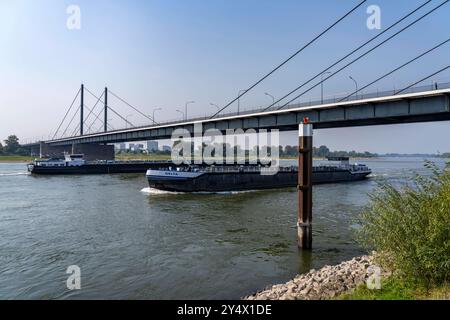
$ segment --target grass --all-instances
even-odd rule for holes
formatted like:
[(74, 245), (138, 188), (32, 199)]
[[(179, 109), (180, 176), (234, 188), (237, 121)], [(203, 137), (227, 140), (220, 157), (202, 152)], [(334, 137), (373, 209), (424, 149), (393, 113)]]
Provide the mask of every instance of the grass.
[(450, 162), (442, 170), (434, 164), (427, 161), (424, 166), (429, 169), (431, 175), (422, 176), (418, 175), (408, 183), (399, 186), (393, 185), (386, 181), (380, 183), (376, 189), (369, 194), (369, 203), (361, 213), (358, 220), (360, 227), (357, 231), (357, 239), (367, 249), (377, 251), (376, 262), (387, 270), (393, 271), (395, 275), (383, 280), (381, 290), (370, 290), (364, 285), (351, 292), (340, 297), (340, 299), (361, 300), (399, 300), (450, 299), (449, 275), (450, 271)]
[(10, 155), (0, 155), (0, 162), (29, 162), (33, 160), (33, 158), (29, 156)]
[(171, 156), (170, 155), (156, 154), (116, 154), (115, 157), (116, 160), (124, 161), (135, 160), (142, 160), (155, 161), (170, 160)]
[(377, 262), (388, 270), (393, 270), (409, 281), (423, 282), (426, 287), (437, 287), (450, 281), (450, 163), (444, 169), (440, 169), (430, 162), (426, 162), (425, 166), (433, 173), (428, 176), (417, 176), (408, 184), (396, 186), (386, 182), (381, 183), (376, 190), (369, 194), (370, 200), (368, 205), (363, 211), (358, 220), (361, 227), (357, 231), (357, 238), (364, 247), (378, 252)]
[[(130, 153), (130, 154), (123, 153), (121, 154), (116, 154), (115, 156), (116, 160), (169, 160), (171, 159), (171, 155), (158, 154), (134, 154)], [(283, 156), (279, 158), (281, 159), (279, 160), (295, 160), (299, 157), (294, 156), (292, 157), (287, 156)], [(314, 160), (326, 160), (325, 158), (315, 157)], [(362, 158), (351, 158), (354, 159), (364, 159)]]
[(450, 300), (450, 287), (448, 284), (444, 284), (438, 287), (427, 289), (421, 285), (392, 277), (382, 281), (382, 286), (380, 290), (369, 290), (365, 284), (361, 285), (353, 291), (342, 295), (337, 298), (339, 300)]

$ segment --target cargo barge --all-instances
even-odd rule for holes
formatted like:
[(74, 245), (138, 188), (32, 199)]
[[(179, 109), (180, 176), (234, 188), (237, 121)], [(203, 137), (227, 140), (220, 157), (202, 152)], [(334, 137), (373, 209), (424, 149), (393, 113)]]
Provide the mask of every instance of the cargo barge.
[(174, 165), (171, 161), (90, 161), (83, 160), (84, 156), (81, 154), (64, 154), (64, 158), (54, 158), (43, 160), (37, 160), (27, 165), (28, 171), (33, 174), (42, 175), (67, 175), (98, 174), (129, 173), (144, 173), (151, 168), (167, 168)]
[[(146, 174), (149, 185), (149, 187), (165, 191), (182, 192), (219, 192), (285, 188), (297, 186), (298, 176), (298, 168), (293, 166), (289, 167), (269, 168), (258, 165), (248, 165), (244, 166), (215, 166), (203, 167), (199, 166), (177, 167), (168, 167), (157, 169), (149, 169)], [(363, 180), (372, 172), (366, 165), (360, 164), (350, 164), (348, 158), (329, 158), (330, 161), (340, 160), (340, 163), (336, 165), (323, 165), (313, 167), (313, 184), (333, 183)]]
[[(142, 161), (138, 160), (126, 161), (101, 160), (93, 161), (86, 161), (83, 154), (71, 154), (65, 153), (63, 158), (53, 158), (42, 160), (36, 160), (27, 165), (28, 171), (33, 174), (40, 175), (69, 175), (104, 174), (127, 173), (146, 173), (148, 169), (167, 169), (170, 167), (174, 167), (176, 165), (171, 161)], [(184, 164), (178, 167), (186, 168), (190, 165)], [(205, 163), (201, 166), (207, 166)]]

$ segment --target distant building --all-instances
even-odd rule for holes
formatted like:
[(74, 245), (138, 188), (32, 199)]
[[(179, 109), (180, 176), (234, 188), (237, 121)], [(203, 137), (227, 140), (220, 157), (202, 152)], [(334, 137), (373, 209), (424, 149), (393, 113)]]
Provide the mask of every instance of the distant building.
[(135, 144), (134, 146), (134, 150), (132, 151), (139, 152), (137, 151), (142, 151), (144, 149), (144, 145), (142, 144)]
[(163, 151), (168, 152), (166, 151), (171, 152), (171, 147), (166, 145), (165, 144), (162, 148)]
[(134, 143), (130, 143), (129, 145), (129, 149), (130, 151), (134, 151), (135, 147), (135, 144)]
[(147, 141), (147, 151), (151, 152), (158, 151), (159, 146), (158, 145), (158, 141)]
[(125, 151), (126, 149), (126, 144), (124, 143), (120, 143), (118, 149), (121, 151)]

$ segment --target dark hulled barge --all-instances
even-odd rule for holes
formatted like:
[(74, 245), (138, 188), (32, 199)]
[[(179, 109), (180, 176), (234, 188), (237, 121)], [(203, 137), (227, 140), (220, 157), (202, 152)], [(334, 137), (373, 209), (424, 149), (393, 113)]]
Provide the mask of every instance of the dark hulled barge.
[[(177, 192), (215, 192), (238, 191), (282, 188), (293, 187), (297, 186), (298, 176), (298, 167), (287, 167), (271, 168), (258, 165), (251, 165), (239, 166), (203, 166), (169, 167), (148, 170), (146, 174), (148, 182), (150, 187), (161, 190)], [(328, 158), (332, 161), (338, 160), (341, 162), (336, 165), (322, 165), (313, 167), (313, 184), (345, 182), (363, 180), (372, 172), (366, 165), (360, 164), (350, 164), (347, 158)]]
[(33, 174), (44, 175), (57, 175), (102, 174), (125, 173), (144, 173), (151, 168), (167, 168), (174, 165), (171, 161), (113, 161), (109, 160), (97, 161), (85, 161), (83, 154), (65, 154), (63, 158), (52, 158), (44, 160), (37, 160), (32, 163), (28, 164), (28, 171)]

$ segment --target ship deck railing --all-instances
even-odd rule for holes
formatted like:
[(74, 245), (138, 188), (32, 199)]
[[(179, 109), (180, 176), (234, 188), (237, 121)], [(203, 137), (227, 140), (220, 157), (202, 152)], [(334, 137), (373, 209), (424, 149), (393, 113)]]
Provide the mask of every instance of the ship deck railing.
[[(298, 166), (285, 166), (281, 167), (271, 166), (238, 166), (215, 166), (211, 165), (206, 167), (189, 167), (163, 168), (159, 170), (166, 171), (191, 172), (216, 173), (240, 173), (281, 172), (298, 172)], [(355, 165), (323, 165), (319, 166), (314, 166), (313, 171), (330, 172), (340, 170), (350, 170), (356, 172), (369, 171), (368, 167), (364, 167)]]

